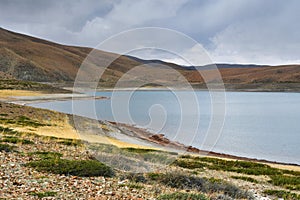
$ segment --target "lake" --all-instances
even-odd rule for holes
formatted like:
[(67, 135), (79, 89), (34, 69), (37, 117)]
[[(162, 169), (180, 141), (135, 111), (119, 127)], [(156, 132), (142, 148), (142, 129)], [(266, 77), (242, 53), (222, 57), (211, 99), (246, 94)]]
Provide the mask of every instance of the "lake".
[[(175, 94), (170, 91), (137, 91), (133, 93), (126, 91), (119, 91), (117, 92), (97, 92), (96, 95), (110, 97), (109, 99), (101, 100), (90, 100), (60, 101), (32, 104), (30, 106), (49, 109), (67, 113), (73, 113), (78, 115), (105, 120), (122, 122), (136, 125), (147, 129), (155, 133), (163, 133), (168, 138), (174, 140), (206, 150), (234, 155), (280, 162), (300, 164), (300, 93), (280, 93), (258, 92), (226, 92), (226, 101), (216, 99), (212, 102), (210, 93), (205, 91), (182, 91)], [(217, 128), (212, 122), (215, 114), (219, 121)], [(214, 112), (214, 108), (221, 107), (221, 112)], [(226, 112), (223, 112), (223, 106)]]

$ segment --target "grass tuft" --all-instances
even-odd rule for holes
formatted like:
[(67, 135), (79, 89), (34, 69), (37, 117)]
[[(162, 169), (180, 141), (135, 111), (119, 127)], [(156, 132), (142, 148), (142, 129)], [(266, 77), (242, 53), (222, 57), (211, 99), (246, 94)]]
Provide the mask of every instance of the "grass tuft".
[(138, 189), (139, 190), (144, 188), (144, 186), (142, 184), (138, 183), (129, 183), (124, 186), (127, 186), (129, 188), (134, 189)]
[(9, 134), (14, 135), (18, 133), (18, 132), (10, 128), (5, 128), (7, 127), (0, 126), (0, 132), (4, 134)]
[(60, 141), (57, 142), (60, 144), (66, 145), (69, 146), (79, 146), (83, 144), (81, 140), (73, 139), (64, 139)]
[(161, 151), (153, 149), (149, 149), (135, 148), (130, 147), (126, 148), (123, 148), (121, 149), (132, 153), (136, 153), (140, 154), (152, 152), (161, 152)]
[(190, 169), (203, 168), (205, 167), (211, 170), (226, 171), (234, 172), (251, 175), (273, 175), (282, 174), (282, 171), (278, 169), (274, 168), (271, 167), (265, 164), (253, 162), (243, 161), (236, 161), (220, 159), (216, 158), (204, 157), (194, 157), (186, 155), (184, 155), (174, 163), (174, 165), (185, 168)]
[(8, 136), (4, 137), (1, 141), (0, 139), (0, 142), (6, 142), (8, 143), (19, 144), (17, 143), (22, 144), (34, 144), (34, 142), (30, 140), (24, 139), (19, 138), (10, 136)]
[(16, 147), (6, 144), (0, 144), (0, 151), (9, 152), (13, 152), (15, 148)]
[(36, 152), (29, 153), (29, 155), (36, 155), (41, 159), (58, 159), (63, 156), (63, 154), (56, 152), (39, 151), (38, 151)]
[(188, 169), (202, 169), (209, 166), (208, 165), (208, 164), (202, 162), (192, 161), (192, 162), (188, 160), (178, 159), (173, 162), (173, 165)]
[(111, 168), (100, 162), (95, 160), (73, 160), (61, 159), (57, 158), (55, 159), (45, 159), (37, 161), (33, 161), (26, 164), (26, 166), (34, 168), (38, 171), (46, 172), (50, 172), (56, 174), (72, 175), (77, 176), (85, 177), (100, 176), (111, 177), (115, 174)]
[(51, 197), (58, 195), (57, 194), (57, 192), (49, 191), (45, 192), (30, 192), (29, 194), (33, 196), (37, 196), (38, 198)]
[(243, 198), (245, 198), (252, 199), (252, 195), (248, 192), (244, 191), (233, 185), (218, 179), (211, 179), (203, 178), (191, 175), (185, 174), (181, 172), (172, 172), (174, 173), (159, 174), (159, 175), (154, 174), (150, 174), (146, 175), (149, 177), (154, 177), (154, 180), (169, 187), (185, 190), (197, 190), (198, 192), (209, 193), (222, 193), (236, 199)]
[(141, 173), (125, 173), (125, 174), (121, 176), (121, 180), (127, 179), (136, 183), (143, 183), (147, 182), (147, 180), (145, 176)]
[(14, 124), (20, 126), (28, 126), (36, 128), (43, 126), (50, 126), (52, 125), (48, 124), (41, 123), (35, 120), (29, 118), (25, 116), (19, 116), (16, 118), (0, 118), (0, 122), (4, 124)]
[(271, 180), (269, 182), (274, 185), (278, 186), (282, 186), (289, 189), (294, 190), (300, 190), (300, 177), (294, 176), (280, 175), (276, 175), (274, 176), (270, 176)]
[(300, 195), (294, 193), (288, 192), (290, 191), (278, 190), (266, 190), (263, 192), (267, 195), (275, 196), (279, 198), (282, 198), (286, 200), (298, 200), (300, 199)]
[(245, 181), (255, 183), (260, 183), (255, 179), (250, 177), (244, 176), (231, 176), (231, 178), (236, 179), (244, 180)]
[(208, 198), (207, 198), (202, 194), (189, 193), (175, 192), (176, 193), (164, 194), (163, 194), (158, 197), (158, 200), (208, 200)]

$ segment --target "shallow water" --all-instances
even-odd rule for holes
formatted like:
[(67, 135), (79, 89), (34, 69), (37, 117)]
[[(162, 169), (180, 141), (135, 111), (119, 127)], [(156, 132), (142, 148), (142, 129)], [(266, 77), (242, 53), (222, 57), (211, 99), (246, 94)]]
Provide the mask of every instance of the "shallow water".
[[(72, 105), (72, 101), (61, 101), (33, 104), (31, 106), (50, 109), (68, 113), (73, 113), (84, 116), (101, 119), (128, 123), (137, 125), (148, 129), (154, 132), (165, 134), (169, 138), (190, 145), (204, 149), (222, 153), (281, 162), (300, 164), (300, 93), (274, 93), (252, 92), (226, 92), (226, 101), (224, 102), (222, 98), (218, 98), (213, 101), (209, 92), (200, 91), (194, 92), (182, 91), (175, 94), (169, 91), (137, 91), (132, 94), (127, 91), (121, 91), (116, 93), (108, 92), (97, 92), (95, 95), (111, 97), (110, 99), (104, 100), (75, 100)], [(222, 108), (216, 115), (220, 122), (224, 121), (224, 127), (215, 127), (212, 123), (212, 114), (215, 108)], [(222, 113), (223, 105), (226, 110), (226, 113)], [(129, 115), (125, 115), (128, 111)]]

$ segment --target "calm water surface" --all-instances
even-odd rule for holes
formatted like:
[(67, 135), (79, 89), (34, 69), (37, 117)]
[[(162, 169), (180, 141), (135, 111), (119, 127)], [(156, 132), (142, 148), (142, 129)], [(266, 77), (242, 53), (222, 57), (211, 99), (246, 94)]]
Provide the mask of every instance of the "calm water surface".
[[(50, 109), (68, 113), (73, 113), (84, 116), (107, 120), (129, 123), (148, 128), (150, 130), (157, 133), (163, 133), (170, 139), (178, 140), (200, 148), (222, 153), (226, 153), (241, 156), (283, 162), (300, 164), (300, 93), (281, 93), (245, 92), (226, 92), (226, 103), (225, 101), (226, 113), (224, 116), (224, 125), (219, 137), (215, 145), (206, 145), (205, 140), (210, 129), (213, 106), (209, 92), (199, 91), (195, 93), (198, 104), (196, 108), (193, 103), (184, 111), (181, 110), (181, 102), (171, 91), (140, 91), (134, 92), (127, 104), (124, 100), (130, 92), (123, 91), (115, 93), (113, 98), (105, 100), (79, 100), (73, 102), (74, 110), (72, 107), (72, 101), (61, 101), (33, 104), (31, 106)], [(111, 97), (112, 92), (97, 92), (95, 95)], [(130, 114), (130, 118), (125, 114), (127, 109)], [(181, 93), (189, 93), (187, 90)], [(199, 127), (195, 129), (195, 123)], [(180, 138), (178, 134), (185, 137)], [(189, 101), (188, 98), (183, 101)], [(181, 123), (184, 118), (185, 122)]]

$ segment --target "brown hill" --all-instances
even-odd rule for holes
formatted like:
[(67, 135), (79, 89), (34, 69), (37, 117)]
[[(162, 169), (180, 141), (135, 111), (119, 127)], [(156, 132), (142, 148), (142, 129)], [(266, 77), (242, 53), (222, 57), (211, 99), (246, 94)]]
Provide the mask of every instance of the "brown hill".
[[(73, 81), (81, 64), (92, 49), (90, 48), (61, 45), (44, 40), (9, 31), (0, 28), (0, 71), (9, 74), (18, 79), (36, 81), (46, 82), (69, 81)], [(112, 64), (116, 68), (122, 66), (125, 68), (139, 64), (139, 63), (124, 56), (122, 56)], [(99, 51), (98, 52), (100, 57), (98, 60), (104, 60), (110, 57), (115, 57), (115, 54)], [(102, 63), (96, 63), (100, 65)]]
[[(42, 82), (64, 82), (74, 82), (79, 68), (86, 57), (92, 50), (91, 48), (70, 46), (63, 45), (36, 38), (13, 32), (0, 28), (0, 78), (4, 79), (13, 77), (18, 79)], [(178, 85), (183, 84), (186, 80), (191, 83), (196, 87), (205, 87), (204, 80), (195, 68), (191, 67), (188, 68), (179, 66), (175, 64), (162, 62), (157, 60), (149, 61), (127, 56), (120, 56), (116, 54), (97, 50), (92, 55), (87, 64), (89, 66), (87, 70), (81, 73), (86, 77), (82, 81), (90, 81), (98, 78), (95, 74), (102, 67), (110, 61), (116, 59), (105, 72), (101, 78), (100, 82), (100, 86), (105, 87), (113, 87), (121, 77), (128, 77), (122, 82), (122, 86), (127, 87), (138, 84), (157, 85)], [(218, 65), (221, 74), (226, 87), (230, 89), (238, 89), (295, 90), (300, 90), (300, 65), (273, 66), (237, 65)], [(210, 73), (209, 69), (204, 68), (200, 71), (208, 76), (205, 82), (213, 82), (216, 78), (215, 73)], [(130, 70), (139, 65), (138, 70)]]

